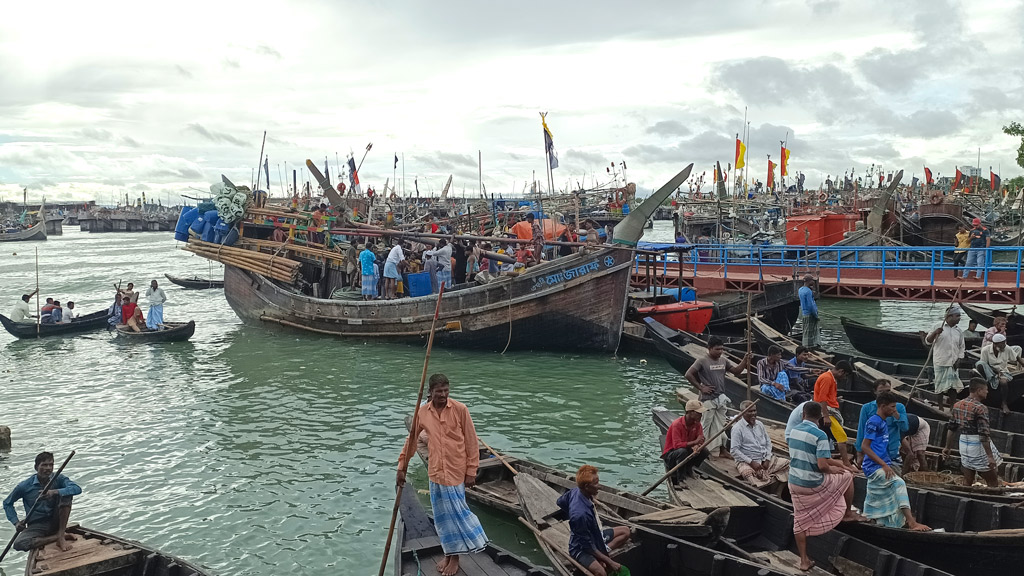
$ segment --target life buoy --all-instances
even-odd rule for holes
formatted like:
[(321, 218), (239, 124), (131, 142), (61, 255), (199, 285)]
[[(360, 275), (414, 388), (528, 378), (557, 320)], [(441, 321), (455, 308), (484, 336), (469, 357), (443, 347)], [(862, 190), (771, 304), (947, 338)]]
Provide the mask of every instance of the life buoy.
[(937, 192), (932, 192), (930, 196), (929, 200), (931, 204), (936, 205), (940, 204), (944, 201), (941, 193)]
[(826, 193), (823, 192), (819, 194), (819, 200), (820, 202), (824, 202), (827, 200), (828, 196)]

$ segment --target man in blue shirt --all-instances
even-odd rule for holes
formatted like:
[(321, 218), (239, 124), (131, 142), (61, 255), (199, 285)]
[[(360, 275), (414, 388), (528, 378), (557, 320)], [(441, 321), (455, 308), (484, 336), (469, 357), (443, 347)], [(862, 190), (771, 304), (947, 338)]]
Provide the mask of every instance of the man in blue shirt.
[[(902, 474), (902, 462), (899, 451), (902, 438), (907, 434), (909, 428), (907, 415), (905, 406), (897, 401), (894, 415), (886, 418), (887, 432), (889, 437), (888, 450), (888, 456), (891, 460), (891, 464), (898, 474)], [(862, 465), (866, 464), (862, 447), (865, 437), (865, 429), (867, 421), (877, 412), (879, 402), (875, 400), (867, 403), (862, 406), (859, 416), (857, 434), (855, 442), (855, 449), (858, 455), (857, 461)], [(880, 379), (873, 382), (872, 388), (876, 399), (882, 394), (891, 392), (891, 383), (886, 379)]]
[(361, 281), (361, 294), (364, 300), (372, 300), (376, 298), (377, 294), (377, 280), (375, 276), (374, 267), (376, 256), (373, 250), (373, 244), (368, 242), (364, 249), (359, 253), (360, 269), (361, 273), (360, 277)]
[(991, 244), (991, 239), (989, 231), (982, 224), (980, 218), (973, 218), (972, 223), (973, 227), (969, 232), (970, 247), (968, 251), (966, 264), (964, 271), (963, 279), (968, 279), (970, 275), (970, 270), (975, 269), (975, 279), (982, 280), (983, 269), (986, 264), (986, 253)]
[(821, 369), (812, 369), (806, 366), (811, 353), (807, 347), (800, 345), (796, 349), (794, 357), (783, 365), (787, 374), (792, 395), (789, 399), (792, 403), (796, 404), (811, 400), (813, 396), (813, 388), (817, 377), (820, 373)]
[(596, 576), (602, 576), (620, 571), (621, 565), (610, 557), (611, 550), (621, 547), (629, 540), (630, 532), (627, 527), (619, 526), (603, 530), (597, 517), (593, 500), (600, 488), (598, 470), (591, 465), (582, 465), (576, 475), (577, 487), (570, 490), (558, 498), (557, 504), (562, 511), (568, 515), (570, 531), (569, 550), (570, 556)]
[[(72, 497), (82, 493), (82, 489), (63, 474), (55, 478), (46, 492), (40, 493), (53, 474), (54, 464), (53, 454), (49, 452), (42, 452), (35, 457), (35, 474), (18, 484), (3, 502), (4, 509), (7, 519), (14, 525), (18, 534), (13, 544), (14, 550), (25, 551), (42, 547), (52, 542), (56, 542), (58, 547), (65, 551), (71, 548), (66, 540), (74, 540), (75, 536), (65, 533), (71, 509)], [(38, 499), (38, 504), (29, 516), (19, 522), (14, 503), (21, 498), (26, 515)]]
[(818, 311), (814, 298), (814, 291), (813, 289), (815, 281), (812, 275), (806, 275), (804, 278), (804, 285), (799, 289), (798, 293), (800, 302), (803, 326), (803, 332), (802, 343), (805, 347), (810, 348), (820, 347), (821, 345)]

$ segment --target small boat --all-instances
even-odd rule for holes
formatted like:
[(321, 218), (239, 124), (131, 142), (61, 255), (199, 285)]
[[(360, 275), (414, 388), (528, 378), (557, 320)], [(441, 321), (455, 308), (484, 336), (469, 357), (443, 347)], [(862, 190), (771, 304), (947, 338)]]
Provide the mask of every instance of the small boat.
[(67, 528), (67, 533), (77, 536), (69, 551), (61, 551), (54, 542), (29, 553), (24, 576), (154, 576), (175, 574), (181, 576), (210, 576), (210, 572), (188, 561), (159, 551), (140, 543), (79, 526)]
[(120, 337), (124, 337), (126, 341), (131, 341), (143, 343), (180, 342), (189, 340), (195, 331), (195, 321), (190, 321), (186, 323), (177, 323), (169, 322), (164, 324), (165, 328), (160, 330), (143, 330), (139, 332), (134, 331), (126, 325), (120, 325), (116, 326), (116, 334)]
[(637, 314), (642, 318), (652, 318), (673, 329), (696, 333), (705, 332), (715, 310), (714, 302), (691, 301), (693, 302), (680, 302), (641, 307), (637, 309)]
[(172, 283), (187, 289), (199, 290), (200, 289), (224, 288), (224, 280), (218, 280), (203, 278), (196, 276), (188, 278), (175, 277), (165, 273), (165, 277)]
[(15, 322), (0, 313), (0, 323), (12, 335), (20, 339), (27, 339), (43, 337), (69, 335), (98, 330), (106, 328), (109, 315), (108, 310), (104, 310), (81, 316), (69, 323), (44, 323), (38, 325), (34, 322)]
[(985, 327), (992, 327), (996, 311), (1000, 312), (1007, 317), (1007, 335), (1019, 335), (1024, 334), (1024, 317), (1016, 312), (1016, 306), (1009, 310), (999, 310), (984, 308), (964, 303), (959, 303), (958, 305), (970, 319)]
[[(846, 317), (841, 317), (840, 321), (851, 344), (857, 351), (874, 357), (885, 358), (924, 360), (928, 358), (930, 346), (924, 342), (925, 331), (909, 332), (894, 331), (871, 327)], [(976, 348), (981, 345), (982, 338), (975, 333), (965, 333), (965, 344), (967, 349)], [(1015, 345), (1024, 343), (1023, 340), (1009, 343)]]
[(45, 222), (41, 221), (27, 229), (10, 231), (0, 230), (0, 242), (17, 241), (45, 241), (47, 237)]
[[(396, 539), (398, 544), (394, 549), (394, 576), (412, 576), (431, 573), (432, 568), (443, 560), (444, 553), (432, 519), (428, 516), (410, 483), (403, 489), (400, 505), (400, 518), (396, 528)], [(462, 556), (460, 560), (464, 568), (460, 573), (472, 574), (482, 576), (551, 576), (553, 573), (489, 542), (484, 550), (475, 554)]]

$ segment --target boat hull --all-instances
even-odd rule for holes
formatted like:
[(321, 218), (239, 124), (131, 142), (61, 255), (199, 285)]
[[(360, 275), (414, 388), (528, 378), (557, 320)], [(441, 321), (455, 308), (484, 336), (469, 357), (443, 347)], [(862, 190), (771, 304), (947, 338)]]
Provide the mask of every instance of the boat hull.
[[(435, 343), (443, 346), (492, 350), (523, 349), (610, 351), (616, 349), (624, 320), (627, 286), (633, 251), (620, 249), (604, 249), (587, 254), (577, 254), (528, 271), (524, 274), (484, 285), (448, 291), (442, 299)], [(420, 342), (429, 335), (437, 299), (432, 295), (388, 301), (345, 301), (311, 298), (284, 287), (263, 276), (228, 265), (225, 269), (225, 295), (230, 306), (244, 322), (256, 325), (275, 324), (291, 328), (344, 337), (381, 339), (395, 341)]]
[(702, 302), (679, 302), (681, 303), (658, 305), (640, 308), (636, 311), (642, 317), (650, 317), (673, 329), (696, 333), (701, 333), (705, 331), (711, 319), (715, 309), (714, 303)]
[(45, 241), (47, 238), (46, 226), (44, 222), (40, 222), (30, 228), (16, 232), (8, 233), (0, 233), (0, 242), (27, 241)]
[(224, 287), (224, 281), (202, 278), (197, 276), (190, 278), (185, 278), (175, 277), (165, 273), (165, 276), (170, 282), (183, 288), (192, 290), (211, 289), (219, 289)]
[(83, 316), (69, 323), (41, 324), (37, 327), (35, 323), (14, 322), (5, 316), (0, 315), (0, 324), (12, 335), (20, 339), (30, 339), (55, 336), (73, 335), (97, 330), (107, 327), (107, 321), (109, 314), (105, 310)]

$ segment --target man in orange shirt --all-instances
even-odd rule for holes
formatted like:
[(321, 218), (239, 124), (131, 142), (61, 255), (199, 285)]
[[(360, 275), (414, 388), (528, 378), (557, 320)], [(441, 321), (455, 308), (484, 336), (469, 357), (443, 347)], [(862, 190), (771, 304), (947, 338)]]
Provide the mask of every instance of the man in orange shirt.
[(830, 428), (831, 435), (836, 441), (842, 461), (847, 465), (851, 465), (851, 458), (846, 445), (848, 439), (843, 427), (844, 422), (841, 414), (838, 400), (837, 381), (846, 378), (854, 373), (852, 365), (847, 360), (841, 360), (831, 369), (822, 373), (817, 379), (814, 386), (813, 400), (817, 402), (823, 402), (827, 404), (831, 423)]
[[(465, 488), (474, 486), (479, 462), (479, 444), (473, 423), (466, 405), (449, 398), (449, 380), (444, 374), (433, 374), (429, 381), (429, 401), (418, 409), (416, 428), (411, 436), (418, 440), (421, 433), (426, 433), (428, 452), (428, 472), (431, 504), (435, 517), (435, 526), (446, 558), (437, 568), (442, 576), (454, 576), (459, 570), (459, 555), (483, 550), (488, 540), (478, 519), (469, 509), (465, 497)], [(397, 485), (405, 485), (408, 462), (416, 449), (416, 442), (410, 445), (408, 438), (399, 457)]]

